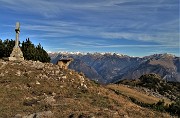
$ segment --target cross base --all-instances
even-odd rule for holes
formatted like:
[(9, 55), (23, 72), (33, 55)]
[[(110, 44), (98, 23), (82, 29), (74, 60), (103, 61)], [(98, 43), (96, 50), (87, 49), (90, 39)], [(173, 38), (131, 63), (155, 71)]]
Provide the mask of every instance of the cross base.
[(11, 53), (9, 58), (8, 56), (8, 60), (11, 61), (16, 61), (14, 60), (23, 61), (24, 59), (23, 54), (20, 48), (21, 47), (14, 47), (12, 53)]

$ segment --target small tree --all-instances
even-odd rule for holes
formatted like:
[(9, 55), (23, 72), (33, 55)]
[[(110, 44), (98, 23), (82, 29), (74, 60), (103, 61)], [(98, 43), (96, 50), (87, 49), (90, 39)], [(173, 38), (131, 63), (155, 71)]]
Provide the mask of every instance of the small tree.
[[(42, 62), (50, 62), (50, 58), (47, 53), (43, 48), (41, 45), (42, 44), (39, 44), (36, 46), (31, 42), (29, 38), (27, 39), (25, 40), (27, 41), (23, 41), (21, 46), (20, 47), (23, 53), (24, 58), (27, 60), (34, 60), (34, 61), (38, 60)], [(12, 40), (7, 39), (7, 41), (6, 39), (3, 43), (1, 39), (0, 41), (0, 58), (5, 57), (9, 57), (12, 51), (15, 44), (15, 42), (16, 41)], [(20, 41), (19, 44), (21, 43)]]
[(43, 48), (41, 45), (42, 44), (38, 44), (36, 47), (34, 44), (33, 45), (29, 38), (25, 40), (27, 41), (25, 43), (23, 40), (22, 47), (22, 51), (25, 59), (30, 60), (34, 60), (34, 61), (38, 60), (42, 62), (50, 62), (50, 58), (47, 53)]
[(4, 46), (3, 50), (4, 48), (3, 52), (3, 54), (4, 52), (3, 57), (9, 57), (12, 51), (15, 44), (15, 41), (11, 39), (12, 40), (6, 39), (3, 43), (4, 45)]
[(4, 55), (4, 45), (1, 39), (0, 40), (0, 57), (1, 59)]

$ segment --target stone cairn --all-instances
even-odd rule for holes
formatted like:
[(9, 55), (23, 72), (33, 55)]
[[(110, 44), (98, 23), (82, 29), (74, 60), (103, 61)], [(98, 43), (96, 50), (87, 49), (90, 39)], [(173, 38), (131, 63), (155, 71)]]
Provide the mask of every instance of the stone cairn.
[(18, 22), (16, 22), (16, 29), (15, 27), (16, 36), (15, 45), (11, 54), (10, 53), (10, 57), (8, 57), (8, 60), (11, 61), (16, 61), (14, 60), (23, 61), (24, 59), (23, 54), (19, 46), (19, 41), (20, 27), (20, 23)]
[(57, 61), (57, 65), (61, 68), (66, 69), (68, 69), (69, 64), (74, 60), (71, 58), (63, 58)]

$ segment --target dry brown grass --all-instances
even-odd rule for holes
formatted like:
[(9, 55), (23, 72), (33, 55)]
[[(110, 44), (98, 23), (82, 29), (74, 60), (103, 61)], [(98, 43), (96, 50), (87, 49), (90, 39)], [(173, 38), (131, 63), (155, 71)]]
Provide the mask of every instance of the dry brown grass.
[[(47, 111), (49, 110), (53, 112), (55, 118), (67, 118), (71, 115), (75, 117), (83, 116), (87, 118), (93, 116), (97, 118), (124, 118), (125, 116), (142, 118), (145, 117), (149, 117), (153, 118), (158, 116), (159, 117), (168, 118), (169, 116), (168, 114), (156, 112), (136, 105), (129, 100), (126, 96), (116, 94), (112, 91), (105, 87), (94, 83), (85, 78), (84, 82), (87, 86), (87, 88), (81, 87), (80, 76), (77, 72), (72, 71), (68, 70), (60, 70), (62, 74), (67, 76), (67, 78), (63, 80), (55, 80), (60, 75), (54, 75), (52, 76), (47, 74), (48, 78), (38, 78), (37, 75), (46, 73), (41, 69), (30, 68), (29, 65), (25, 66), (18, 64), (9, 63), (4, 67), (0, 69), (0, 73), (4, 73), (4, 76), (0, 76), (0, 117), (5, 118), (13, 117), (17, 114), (27, 115), (38, 112)], [(54, 96), (55, 102), (51, 103), (47, 103), (45, 99), (48, 96)], [(24, 72), (30, 72), (29, 74), (27, 73), (21, 74), (21, 76), (16, 75), (17, 70), (19, 70), (23, 73)], [(117, 86), (116, 85), (114, 89), (122, 89)], [(36, 84), (37, 80), (40, 84)], [(107, 87), (113, 87), (112, 85)]]
[[(143, 93), (131, 88), (126, 87), (128, 86), (118, 85), (116, 85), (112, 84), (114, 85), (109, 85), (106, 87), (114, 90), (118, 90), (122, 94), (129, 97), (132, 97), (139, 101), (144, 103), (148, 103), (151, 104), (156, 103), (160, 100), (162, 100), (162, 99), (148, 95)], [(172, 103), (170, 100), (166, 99), (165, 98), (165, 103), (168, 104)]]

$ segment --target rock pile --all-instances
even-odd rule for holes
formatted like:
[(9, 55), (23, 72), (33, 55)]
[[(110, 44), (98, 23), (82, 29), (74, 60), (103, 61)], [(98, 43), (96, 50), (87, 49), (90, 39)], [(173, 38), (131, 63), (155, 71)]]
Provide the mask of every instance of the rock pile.
[(53, 118), (53, 113), (50, 111), (43, 111), (45, 112), (40, 112), (34, 113), (29, 115), (23, 116), (20, 114), (15, 115), (15, 117), (13, 118)]
[[(83, 87), (87, 88), (87, 85), (85, 83), (84, 75), (79, 75), (79, 73), (78, 73), (73, 70), (68, 70), (60, 68), (58, 65), (55, 65), (51, 63), (44, 63), (37, 61), (31, 61), (13, 62), (8, 62), (1, 60), (0, 61), (0, 76), (5, 76), (5, 74), (11, 74), (17, 76), (31, 76), (32, 72), (36, 71), (37, 72), (36, 79), (38, 80), (41, 79), (48, 79), (46, 80), (54, 79), (61, 82), (68, 82), (72, 84), (73, 84), (75, 81), (77, 85), (77, 81), (79, 83), (79, 87)], [(76, 76), (72, 78), (68, 78), (68, 76), (72, 76), (76, 75)], [(39, 84), (41, 84), (37, 81), (36, 82), (37, 86)], [(14, 72), (16, 73), (11, 73)], [(75, 80), (76, 78), (76, 82)], [(87, 79), (86, 81), (88, 81)], [(15, 68), (12, 68), (13, 67)], [(20, 67), (22, 68), (19, 68)]]

